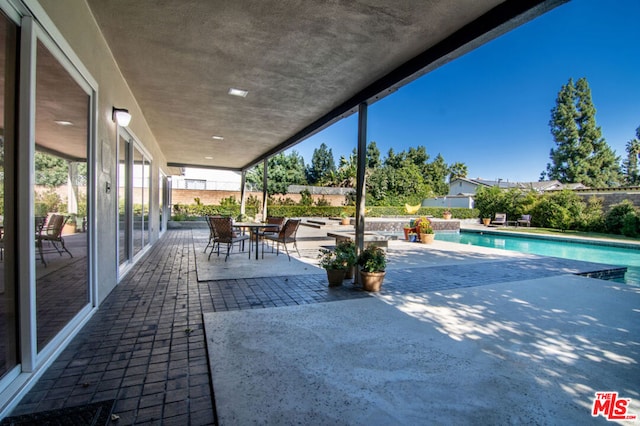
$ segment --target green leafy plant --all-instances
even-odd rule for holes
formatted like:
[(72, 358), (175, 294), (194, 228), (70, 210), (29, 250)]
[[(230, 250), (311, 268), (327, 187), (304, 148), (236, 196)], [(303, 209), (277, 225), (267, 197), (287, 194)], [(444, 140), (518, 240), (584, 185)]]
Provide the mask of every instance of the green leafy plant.
[(335, 250), (338, 257), (345, 261), (348, 267), (352, 267), (357, 263), (357, 259), (356, 246), (354, 242), (350, 240), (345, 240), (336, 245), (336, 249)]
[(336, 251), (325, 249), (320, 249), (319, 260), (320, 258), (319, 265), (326, 270), (345, 270), (348, 266), (346, 260)]
[(383, 249), (374, 245), (369, 245), (366, 249), (362, 251), (358, 257), (357, 263), (361, 266), (361, 270), (365, 272), (381, 272), (385, 271), (386, 265), (386, 254)]
[(432, 234), (435, 232), (434, 231), (431, 225), (431, 221), (427, 218), (425, 217), (421, 217), (417, 219), (416, 218), (415, 225), (418, 232), (418, 233), (425, 234)]

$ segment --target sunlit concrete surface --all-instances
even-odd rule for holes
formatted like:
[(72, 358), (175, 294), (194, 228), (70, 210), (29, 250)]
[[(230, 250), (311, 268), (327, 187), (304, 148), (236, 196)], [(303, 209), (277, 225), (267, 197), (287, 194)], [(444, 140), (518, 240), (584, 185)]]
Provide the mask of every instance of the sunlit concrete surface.
[(620, 396), (633, 399), (628, 413), (640, 413), (640, 288), (572, 275), (559, 276), (424, 293), (391, 292), (364, 299), (279, 308), (203, 314), (219, 424), (553, 424), (607, 424), (603, 418), (590, 416), (595, 391), (617, 391)]

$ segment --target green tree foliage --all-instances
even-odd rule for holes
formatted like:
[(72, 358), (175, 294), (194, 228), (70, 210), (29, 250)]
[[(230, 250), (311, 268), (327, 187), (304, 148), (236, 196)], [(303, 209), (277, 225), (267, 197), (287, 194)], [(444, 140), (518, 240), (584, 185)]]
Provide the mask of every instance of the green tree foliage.
[(536, 194), (530, 191), (524, 193), (521, 189), (511, 188), (505, 191), (496, 186), (491, 187), (480, 187), (476, 193), (474, 200), (474, 206), (480, 213), (480, 218), (494, 218), (495, 213), (506, 213), (509, 220), (514, 220), (524, 214), (528, 213), (531, 205), (533, 204), (532, 198)]
[(433, 191), (437, 195), (447, 195), (449, 188), (446, 180), (450, 172), (450, 169), (445, 162), (441, 154), (438, 154), (434, 160), (430, 163), (426, 164), (425, 182)]
[(623, 162), (623, 172), (626, 185), (633, 186), (640, 185), (640, 170), (638, 166), (638, 162), (640, 157), (640, 126), (636, 130), (636, 138), (627, 142), (626, 147), (627, 158)]
[[(295, 184), (300, 185), (306, 184), (304, 159), (295, 151), (287, 155), (283, 153), (275, 155), (268, 160), (268, 165), (267, 176), (268, 180), (267, 185), (267, 192), (269, 196), (277, 194), (286, 194), (289, 185)], [(247, 173), (247, 182), (251, 183), (261, 190), (263, 185), (263, 164), (259, 164)]]
[(629, 200), (625, 200), (620, 203), (613, 206), (607, 214), (605, 220), (605, 228), (608, 233), (618, 234), (622, 234), (633, 237), (637, 236), (640, 231), (640, 227), (637, 226), (638, 219), (640, 215), (637, 208)]
[(546, 176), (550, 179), (556, 179), (564, 183), (582, 183), (590, 187), (606, 187), (619, 185), (621, 178), (619, 160), (603, 138), (600, 129), (596, 124), (595, 118), (596, 110), (592, 101), (591, 92), (586, 78), (581, 78), (574, 85), (573, 78), (561, 88), (556, 99), (556, 104), (551, 113), (551, 118), (549, 123), (556, 147), (551, 149), (550, 154), (551, 162), (547, 164), (547, 168), (542, 177)]
[(41, 185), (52, 188), (60, 186), (67, 183), (68, 177), (68, 163), (61, 158), (41, 152), (37, 151), (34, 158), (35, 168), (35, 181), (36, 185)]
[(449, 168), (449, 182), (450, 182), (455, 179), (460, 178), (466, 178), (468, 175), (468, 169), (466, 165), (466, 164), (459, 162), (454, 162)]
[(336, 168), (332, 151), (324, 142), (319, 147), (314, 150), (311, 163), (306, 170), (306, 178), (309, 184), (313, 185), (323, 181), (330, 176), (336, 171)]
[(378, 169), (381, 165), (380, 152), (375, 141), (371, 141), (368, 145), (367, 143), (366, 155), (367, 163), (366, 168), (371, 169)]

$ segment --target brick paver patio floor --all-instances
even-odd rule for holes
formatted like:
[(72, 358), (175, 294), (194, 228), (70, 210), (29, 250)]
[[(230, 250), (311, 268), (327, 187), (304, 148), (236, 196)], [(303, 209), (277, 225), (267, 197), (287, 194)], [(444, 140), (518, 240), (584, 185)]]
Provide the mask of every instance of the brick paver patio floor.
[(215, 423), (215, 416), (202, 317), (202, 312), (261, 308), (323, 302), (369, 296), (350, 286), (328, 291), (325, 274), (314, 275), (200, 282), (196, 279), (194, 246), (191, 230), (169, 230), (109, 295), (89, 322), (73, 340), (11, 414), (17, 415), (81, 405), (104, 400), (117, 399), (113, 413), (119, 416), (118, 424), (206, 425)]

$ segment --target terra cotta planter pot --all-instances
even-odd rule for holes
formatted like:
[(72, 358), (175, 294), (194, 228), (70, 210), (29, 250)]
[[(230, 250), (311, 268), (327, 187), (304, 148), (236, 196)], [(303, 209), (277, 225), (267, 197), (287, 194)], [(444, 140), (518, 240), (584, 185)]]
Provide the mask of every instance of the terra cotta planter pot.
[(327, 269), (326, 271), (329, 284), (329, 287), (341, 286), (345, 278), (345, 273), (347, 272), (343, 269)]
[(421, 233), (420, 236), (420, 241), (424, 244), (429, 244), (433, 243), (435, 238), (435, 234), (425, 234)]
[(385, 271), (379, 272), (370, 272), (360, 271), (360, 281), (364, 290), (372, 292), (376, 292), (380, 291), (386, 272)]

